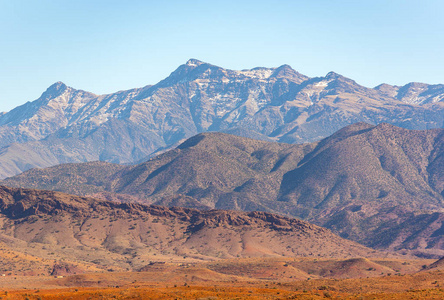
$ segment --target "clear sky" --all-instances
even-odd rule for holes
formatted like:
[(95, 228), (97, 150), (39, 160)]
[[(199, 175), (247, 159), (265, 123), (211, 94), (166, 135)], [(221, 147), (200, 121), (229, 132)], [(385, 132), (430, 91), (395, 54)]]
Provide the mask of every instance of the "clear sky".
[(60, 0), (0, 0), (0, 111), (7, 111), (26, 102), (37, 99), (46, 88), (56, 81), (63, 81), (69, 86), (100, 94), (158, 83), (191, 57), (226, 68), (240, 70), (259, 66), (272, 67), (287, 64), (307, 76), (323, 76), (331, 70), (353, 79), (366, 87), (373, 87), (381, 83), (403, 85), (409, 82), (444, 83), (444, 0), (383, 0), (363, 1), (308, 0), (202, 1)]

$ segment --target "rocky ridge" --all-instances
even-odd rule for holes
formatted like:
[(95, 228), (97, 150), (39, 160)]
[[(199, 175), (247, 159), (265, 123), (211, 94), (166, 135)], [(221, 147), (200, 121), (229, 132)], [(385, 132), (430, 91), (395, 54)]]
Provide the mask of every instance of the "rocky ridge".
[(422, 130), (409, 130), (386, 124), (375, 126), (363, 122), (346, 127), (320, 142), (298, 145), (274, 143), (219, 133), (202, 133), (187, 140), (176, 148), (135, 166), (122, 166), (101, 162), (61, 165), (45, 169), (34, 169), (0, 182), (5, 185), (34, 188), (58, 190), (81, 195), (90, 195), (120, 202), (134, 202), (170, 206), (183, 206), (201, 209), (226, 209), (250, 211), (265, 211), (293, 216), (324, 226), (345, 237), (375, 248), (433, 257), (443, 256), (444, 234), (442, 227), (444, 219), (444, 177), (443, 168), (444, 134), (443, 129)]
[(248, 212), (213, 210), (205, 211), (183, 208), (170, 208), (137, 204), (102, 201), (65, 194), (58, 192), (0, 187), (0, 242), (7, 242), (10, 251), (21, 252), (44, 261), (57, 261), (51, 272), (57, 275), (75, 272), (78, 264), (101, 270), (138, 270), (152, 261), (184, 262), (211, 261), (227, 258), (245, 257), (282, 257), (286, 256), (343, 258), (360, 256), (375, 257), (383, 254), (358, 244), (338, 237), (328, 230), (304, 221), (263, 212)]
[(196, 60), (191, 59), (157, 84), (106, 95), (97, 95), (69, 87), (60, 82), (54, 84), (38, 99), (0, 115), (0, 177), (7, 177), (34, 167), (45, 167), (61, 163), (80, 162), (99, 160), (117, 163), (130, 163), (146, 159), (159, 150), (166, 149), (200, 132), (213, 131), (226, 131), (245, 136), (260, 136), (266, 139), (289, 143), (311, 142), (327, 136), (347, 125), (357, 122), (376, 124), (384, 122), (411, 129), (443, 128), (443, 86), (412, 83), (402, 87), (382, 85), (372, 89), (361, 86), (352, 80), (332, 72), (323, 77), (310, 78), (297, 72), (287, 65), (276, 68), (258, 68), (238, 71), (226, 69)]

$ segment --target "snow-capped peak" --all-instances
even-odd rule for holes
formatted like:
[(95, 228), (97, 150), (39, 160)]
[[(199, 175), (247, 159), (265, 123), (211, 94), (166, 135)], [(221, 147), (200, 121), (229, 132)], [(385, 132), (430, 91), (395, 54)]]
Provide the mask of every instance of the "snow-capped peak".
[(203, 62), (196, 59), (189, 59), (186, 63), (187, 66), (196, 67), (203, 64)]

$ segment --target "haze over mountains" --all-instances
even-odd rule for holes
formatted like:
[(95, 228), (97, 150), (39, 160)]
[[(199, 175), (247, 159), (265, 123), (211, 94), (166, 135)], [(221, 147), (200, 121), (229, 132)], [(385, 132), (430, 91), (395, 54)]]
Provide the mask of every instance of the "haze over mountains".
[(289, 143), (313, 142), (327, 136), (347, 125), (357, 122), (376, 124), (384, 122), (411, 129), (442, 128), (444, 123), (444, 85), (432, 85), (411, 83), (401, 87), (384, 84), (372, 89), (361, 86), (352, 80), (332, 72), (323, 77), (310, 78), (297, 72), (287, 65), (276, 68), (255, 68), (250, 70), (234, 71), (191, 59), (157, 84), (106, 95), (97, 95), (69, 87), (59, 81), (45, 91), (40, 98), (0, 115), (0, 177), (11, 176), (34, 167), (46, 167), (61, 163), (94, 161), (99, 160), (117, 163), (131, 163), (147, 159), (155, 152), (172, 146), (200, 132), (213, 131), (224, 131), (246, 136)]
[(444, 129), (420, 130), (408, 130), (384, 123), (376, 126), (364, 123), (358, 123), (344, 128), (322, 141), (298, 145), (274, 143), (220, 133), (205, 133), (192, 137), (174, 149), (138, 165), (124, 166), (101, 162), (61, 165), (45, 169), (34, 169), (0, 182), (5, 185), (23, 187), (58, 190), (81, 195), (92, 194), (114, 200), (173, 206), (182, 206), (206, 209), (214, 208), (252, 211), (259, 210), (295, 216), (328, 228), (342, 236), (372, 247), (431, 257), (444, 256), (444, 169)]

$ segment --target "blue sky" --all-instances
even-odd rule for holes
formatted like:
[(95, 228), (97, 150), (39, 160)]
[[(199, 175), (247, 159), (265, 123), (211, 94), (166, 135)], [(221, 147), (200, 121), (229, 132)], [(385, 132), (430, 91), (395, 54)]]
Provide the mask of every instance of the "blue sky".
[(381, 83), (401, 85), (414, 81), (432, 83), (444, 83), (444, 1), (436, 0), (411, 1), (407, 0), (347, 1), (324, 0), (286, 1), (241, 1), (157, 1), (69, 0), (0, 0), (0, 111), (7, 111), (26, 102), (37, 99), (46, 88), (58, 80), (76, 88), (100, 94), (158, 83), (191, 57), (230, 69), (245, 69), (259, 66), (276, 67), (286, 63), (307, 76), (323, 76), (331, 70), (353, 79), (364, 86), (373, 87)]

